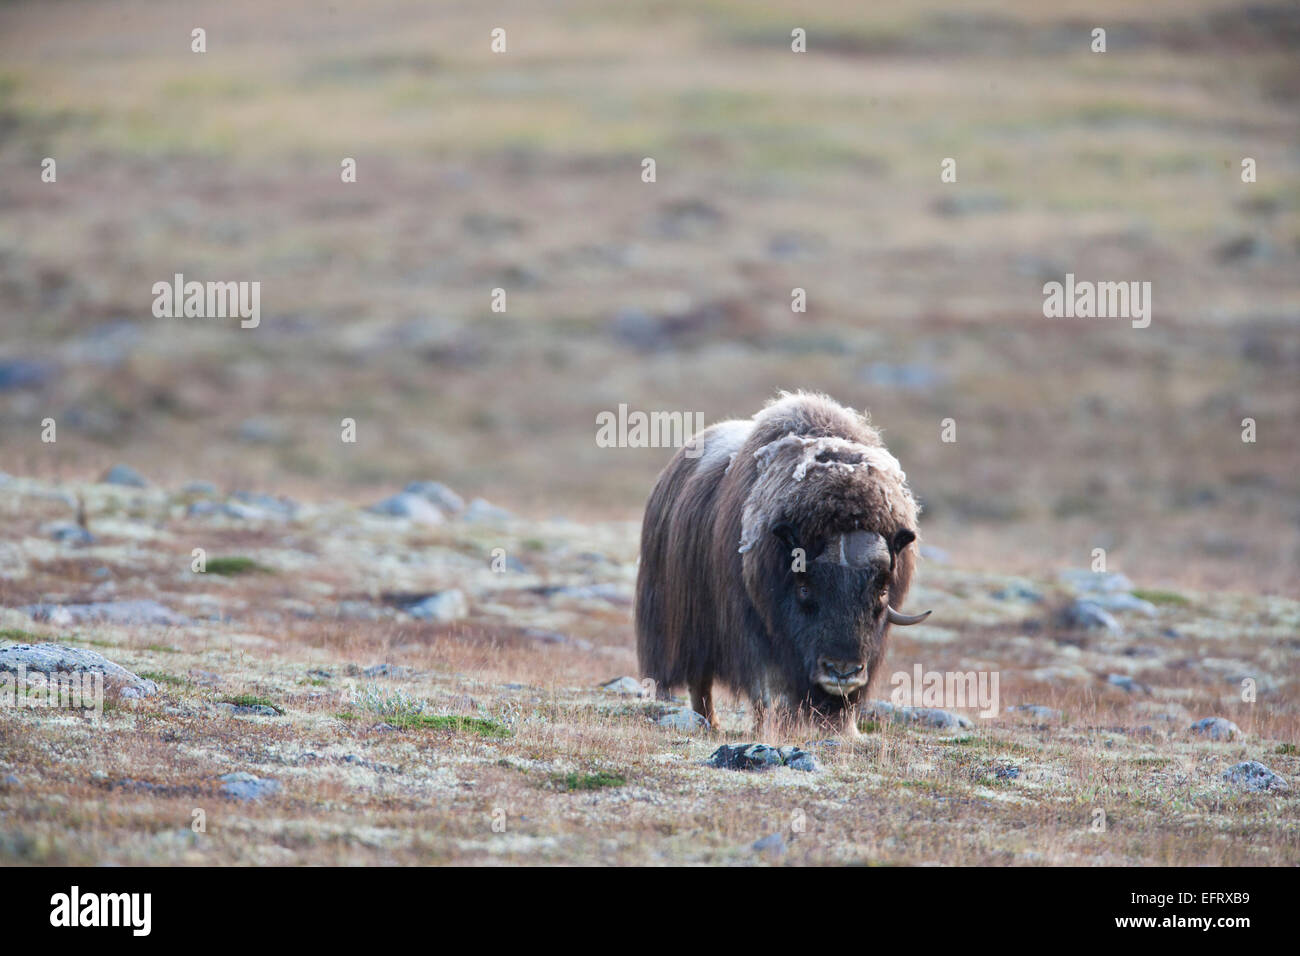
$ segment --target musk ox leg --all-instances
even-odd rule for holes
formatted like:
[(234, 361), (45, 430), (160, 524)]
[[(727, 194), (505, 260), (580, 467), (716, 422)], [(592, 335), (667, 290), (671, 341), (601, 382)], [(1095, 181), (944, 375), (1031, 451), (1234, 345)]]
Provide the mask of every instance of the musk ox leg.
[(710, 728), (716, 730), (717, 725), (711, 689), (712, 680), (708, 679), (692, 685), (690, 689), (692, 708), (695, 712), (701, 714), (709, 722)]

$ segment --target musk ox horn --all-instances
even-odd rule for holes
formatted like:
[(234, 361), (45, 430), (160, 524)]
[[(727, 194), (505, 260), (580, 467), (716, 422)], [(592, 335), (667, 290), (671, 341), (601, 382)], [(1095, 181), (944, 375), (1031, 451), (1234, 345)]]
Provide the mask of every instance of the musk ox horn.
[(858, 569), (869, 567), (879, 562), (888, 563), (890, 555), (887, 543), (881, 535), (863, 530), (856, 530), (838, 536), (830, 540), (817, 561), (837, 564), (846, 567)]
[(892, 606), (888, 606), (887, 611), (889, 622), (892, 624), (901, 626), (912, 625), (922, 622), (933, 612), (929, 610), (922, 613), (914, 615), (908, 615), (895, 610)]

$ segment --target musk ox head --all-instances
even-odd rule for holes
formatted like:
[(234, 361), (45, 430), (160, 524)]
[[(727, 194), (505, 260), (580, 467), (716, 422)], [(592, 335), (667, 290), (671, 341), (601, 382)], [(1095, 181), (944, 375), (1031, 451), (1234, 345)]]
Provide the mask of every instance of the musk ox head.
[(905, 595), (914, 558), (906, 549), (915, 541), (917, 509), (897, 460), (883, 448), (834, 437), (787, 435), (756, 451), (757, 475), (742, 515), (742, 573), (750, 601), (762, 618), (795, 693), (816, 698), (847, 699), (866, 687), (883, 655), (888, 625), (917, 623), (927, 615), (905, 616), (891, 606), (891, 595)]

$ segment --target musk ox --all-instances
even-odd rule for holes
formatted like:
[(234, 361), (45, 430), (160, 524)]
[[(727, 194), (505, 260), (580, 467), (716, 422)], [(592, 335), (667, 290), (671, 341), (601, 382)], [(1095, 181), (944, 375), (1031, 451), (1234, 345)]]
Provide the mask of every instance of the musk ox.
[(918, 509), (899, 464), (864, 417), (821, 394), (783, 393), (749, 420), (724, 421), (707, 428), (677, 453), (659, 477), (647, 503), (642, 532), (635, 612), (640, 669), (662, 691), (686, 685), (694, 708), (716, 726), (711, 687), (715, 681), (750, 699), (760, 727), (773, 708), (841, 725), (846, 734), (857, 735), (857, 711), (882, 663), (890, 624), (911, 625), (929, 616), (900, 614), (914, 570)]

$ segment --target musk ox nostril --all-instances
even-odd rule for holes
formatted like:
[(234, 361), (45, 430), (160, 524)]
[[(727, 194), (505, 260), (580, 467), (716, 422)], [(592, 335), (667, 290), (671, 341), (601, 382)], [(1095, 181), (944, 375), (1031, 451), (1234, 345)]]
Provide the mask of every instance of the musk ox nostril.
[(851, 661), (821, 659), (820, 664), (824, 674), (832, 680), (848, 680), (857, 677), (863, 670), (863, 664)]

